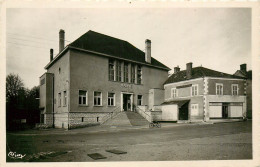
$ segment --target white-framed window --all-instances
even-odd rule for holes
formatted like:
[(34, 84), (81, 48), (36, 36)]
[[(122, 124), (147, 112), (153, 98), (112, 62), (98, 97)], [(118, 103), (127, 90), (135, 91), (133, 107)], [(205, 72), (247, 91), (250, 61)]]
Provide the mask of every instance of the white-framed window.
[(88, 92), (84, 90), (79, 90), (79, 99), (78, 104), (81, 105), (88, 105), (88, 97), (87, 99), (88, 95), (87, 97), (88, 93)]
[(142, 95), (138, 95), (137, 98), (137, 105), (142, 105), (143, 97)]
[(114, 67), (115, 69), (114, 64), (114, 60), (110, 59), (109, 62), (109, 79), (110, 81), (114, 81), (115, 80), (114, 75), (115, 77), (114, 73), (115, 71)]
[(142, 69), (140, 65), (138, 65), (137, 68), (137, 84), (141, 84), (142, 78)]
[(223, 95), (223, 84), (221, 83), (216, 83), (216, 95)]
[(58, 93), (58, 107), (62, 106), (61, 105), (61, 93), (62, 92)]
[(102, 94), (103, 93), (99, 92), (94, 91), (94, 106), (101, 106), (102, 104)]
[(115, 106), (115, 93), (109, 93), (108, 91), (108, 106)]
[(198, 94), (198, 84), (194, 85), (192, 85), (191, 90), (191, 95), (193, 96), (197, 96)]
[(120, 61), (116, 61), (116, 81), (120, 81), (121, 83), (121, 62)]
[(135, 64), (131, 64), (131, 83), (135, 83), (136, 72), (135, 69)]
[(238, 89), (239, 91), (238, 84), (232, 84), (232, 95), (237, 96), (238, 94)]
[(128, 73), (128, 63), (124, 62), (124, 82), (129, 82)]
[(199, 105), (197, 104), (191, 104), (191, 116), (198, 116), (199, 114)]
[(67, 92), (65, 90), (63, 93), (63, 106), (67, 106)]
[(171, 91), (171, 97), (174, 98), (178, 96), (177, 91), (177, 89), (176, 88), (172, 88)]

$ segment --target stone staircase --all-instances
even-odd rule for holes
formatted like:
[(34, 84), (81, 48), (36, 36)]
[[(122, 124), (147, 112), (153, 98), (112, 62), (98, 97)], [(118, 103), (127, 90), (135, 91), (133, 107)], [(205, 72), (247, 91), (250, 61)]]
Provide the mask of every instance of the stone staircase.
[(142, 126), (147, 125), (150, 123), (140, 115), (137, 113), (130, 111), (125, 111), (120, 113), (112, 119), (107, 121), (102, 125), (119, 126)]

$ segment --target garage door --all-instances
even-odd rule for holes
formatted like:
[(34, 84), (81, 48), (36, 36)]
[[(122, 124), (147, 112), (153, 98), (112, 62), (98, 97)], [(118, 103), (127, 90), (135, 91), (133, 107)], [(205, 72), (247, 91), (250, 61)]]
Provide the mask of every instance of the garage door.
[(212, 118), (222, 118), (222, 103), (209, 103), (209, 117)]
[(231, 102), (230, 107), (229, 117), (233, 118), (236, 117), (243, 117), (243, 104), (241, 103), (232, 103)]

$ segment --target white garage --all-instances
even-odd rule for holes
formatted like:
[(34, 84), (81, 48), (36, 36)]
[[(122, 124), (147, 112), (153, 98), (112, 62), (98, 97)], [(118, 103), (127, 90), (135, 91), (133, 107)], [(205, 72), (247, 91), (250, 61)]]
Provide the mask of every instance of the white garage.
[(190, 101), (188, 100), (182, 100), (180, 101), (174, 101), (166, 102), (162, 103), (162, 121), (175, 121), (179, 120), (179, 107), (180, 109), (183, 105), (188, 103)]

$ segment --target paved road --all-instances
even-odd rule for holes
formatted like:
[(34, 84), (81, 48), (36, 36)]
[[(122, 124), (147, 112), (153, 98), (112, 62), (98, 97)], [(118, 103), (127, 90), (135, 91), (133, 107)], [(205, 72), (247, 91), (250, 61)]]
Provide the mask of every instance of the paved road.
[[(142, 129), (108, 132), (100, 132), (92, 133), (84, 132), (84, 129), (55, 134), (47, 133), (42, 133), (22, 135), (24, 133), (7, 133), (7, 154), (10, 150), (17, 153), (26, 154), (25, 158), (21, 161), (28, 161), (28, 157), (37, 156), (39, 153), (46, 154), (51, 151), (58, 153), (51, 156), (42, 156), (32, 160), (35, 161), (46, 161), (51, 162), (72, 161), (76, 162), (85, 161), (148, 161), (181, 160), (198, 160), (241, 159), (252, 159), (252, 121), (240, 122), (200, 125), (187, 125), (172, 127), (167, 127), (159, 129)], [(93, 160), (86, 154), (99, 153), (106, 157), (107, 159)], [(106, 152), (107, 149), (117, 149), (128, 153), (119, 155)], [(13, 161), (13, 159), (7, 158), (7, 161)]]

